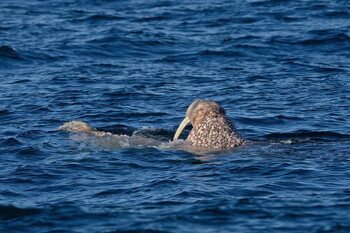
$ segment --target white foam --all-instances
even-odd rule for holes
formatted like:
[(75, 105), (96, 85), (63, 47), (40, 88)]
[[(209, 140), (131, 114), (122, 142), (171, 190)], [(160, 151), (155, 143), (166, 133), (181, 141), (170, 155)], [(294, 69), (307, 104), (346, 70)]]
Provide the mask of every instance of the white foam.
[(149, 127), (144, 127), (140, 130), (134, 132), (131, 136), (125, 135), (119, 135), (101, 131), (97, 131), (84, 122), (76, 121), (70, 121), (59, 127), (60, 130), (70, 132), (70, 138), (74, 141), (79, 143), (79, 147), (82, 148), (90, 147), (103, 150), (107, 149), (107, 150), (131, 148), (144, 147), (154, 147), (159, 149), (168, 150), (181, 150), (186, 151), (197, 154), (203, 154), (209, 152), (208, 150), (203, 150), (203, 148), (199, 148), (191, 146), (185, 141), (180, 139), (175, 141), (164, 141), (165, 137), (161, 135), (157, 135), (157, 133), (160, 129)]

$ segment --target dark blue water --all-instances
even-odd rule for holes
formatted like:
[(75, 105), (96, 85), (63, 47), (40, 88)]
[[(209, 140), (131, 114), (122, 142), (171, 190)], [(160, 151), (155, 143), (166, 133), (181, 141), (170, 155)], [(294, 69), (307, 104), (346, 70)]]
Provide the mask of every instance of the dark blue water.
[[(209, 0), (205, 1), (79, 0), (1, 0), (0, 8), (0, 232), (238, 232), (350, 232), (350, 226), (350, 31), (350, 3), (340, 0), (293, 1), (283, 0), (249, 0), (243, 1)], [(209, 98), (220, 103), (235, 122), (243, 137), (251, 141), (249, 145), (227, 152), (199, 155), (184, 151), (148, 146), (115, 149), (72, 140), (68, 133), (58, 132), (58, 127), (67, 121), (82, 120), (95, 127), (118, 134), (131, 134), (144, 130), (146, 136), (166, 142), (171, 139), (189, 104), (197, 98)]]

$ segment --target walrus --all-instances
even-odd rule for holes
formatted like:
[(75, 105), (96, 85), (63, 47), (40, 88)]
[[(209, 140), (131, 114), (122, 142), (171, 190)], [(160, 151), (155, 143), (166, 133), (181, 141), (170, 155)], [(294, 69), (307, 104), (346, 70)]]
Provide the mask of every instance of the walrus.
[[(99, 144), (108, 145), (107, 147), (116, 148), (124, 148), (138, 146), (161, 146), (164, 148), (183, 148), (188, 151), (213, 151), (228, 150), (243, 144), (245, 141), (240, 135), (231, 120), (226, 114), (225, 110), (217, 103), (211, 100), (206, 99), (202, 100), (196, 100), (187, 108), (186, 116), (178, 128), (173, 139), (174, 143), (168, 143), (168, 145), (161, 141), (141, 136), (134, 132), (132, 136), (113, 134), (109, 132), (100, 131), (81, 121), (75, 121), (67, 122), (58, 128), (62, 131), (66, 131), (79, 134), (85, 136), (79, 138), (95, 142), (94, 138), (101, 138), (98, 142)], [(188, 123), (192, 123), (193, 128), (185, 141), (186, 145), (176, 141)]]

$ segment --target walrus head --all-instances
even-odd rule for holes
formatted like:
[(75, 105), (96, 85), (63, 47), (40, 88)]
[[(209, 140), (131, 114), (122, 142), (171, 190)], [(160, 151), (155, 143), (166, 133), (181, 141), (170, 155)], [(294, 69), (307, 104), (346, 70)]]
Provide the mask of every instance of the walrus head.
[(186, 126), (191, 122), (194, 128), (198, 122), (202, 121), (204, 117), (205, 117), (211, 112), (216, 112), (216, 113), (225, 115), (226, 113), (224, 109), (218, 104), (214, 101), (206, 99), (202, 100), (195, 100), (188, 108), (186, 112), (186, 116), (181, 123), (178, 128), (173, 139), (173, 140), (177, 140)]
[(234, 125), (230, 119), (226, 114), (225, 110), (217, 103), (211, 100), (206, 99), (202, 100), (197, 100), (192, 103), (188, 108), (185, 117), (178, 128), (173, 139), (173, 140), (177, 140), (188, 123), (192, 123), (193, 128), (186, 140), (188, 142), (194, 146), (204, 147), (216, 150), (223, 150), (232, 148), (242, 144), (243, 140), (236, 129)]

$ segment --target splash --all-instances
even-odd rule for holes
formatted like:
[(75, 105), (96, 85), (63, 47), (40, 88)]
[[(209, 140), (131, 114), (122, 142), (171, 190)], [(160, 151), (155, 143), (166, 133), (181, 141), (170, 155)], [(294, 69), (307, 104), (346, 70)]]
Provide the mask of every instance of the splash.
[[(80, 146), (92, 146), (96, 148), (103, 149), (119, 149), (130, 148), (143, 147), (147, 146), (161, 149), (180, 150), (184, 150), (188, 151), (190, 146), (183, 140), (170, 141), (169, 139), (167, 142), (163, 136), (156, 137), (156, 136), (149, 137), (149, 136), (153, 130), (153, 132), (159, 131), (158, 129), (150, 128), (144, 128), (138, 131), (134, 131), (131, 136), (123, 134), (113, 134), (109, 132), (100, 131), (88, 125), (87, 123), (79, 121), (72, 121), (66, 123), (59, 127), (59, 130), (67, 132), (70, 132), (70, 139), (80, 143)], [(145, 137), (146, 134), (148, 137)]]
[(112, 150), (129, 148), (152, 147), (163, 150), (175, 150), (184, 151), (199, 155), (203, 155), (208, 153), (217, 152), (219, 151), (215, 150), (191, 145), (184, 140), (180, 139), (172, 141), (161, 133), (161, 129), (147, 127), (134, 131), (130, 136), (125, 134), (115, 134), (108, 132), (100, 131), (81, 121), (72, 121), (64, 124), (59, 127), (60, 131), (70, 132), (70, 139), (78, 143), (78, 148), (82, 149), (91, 148), (102, 150)]

